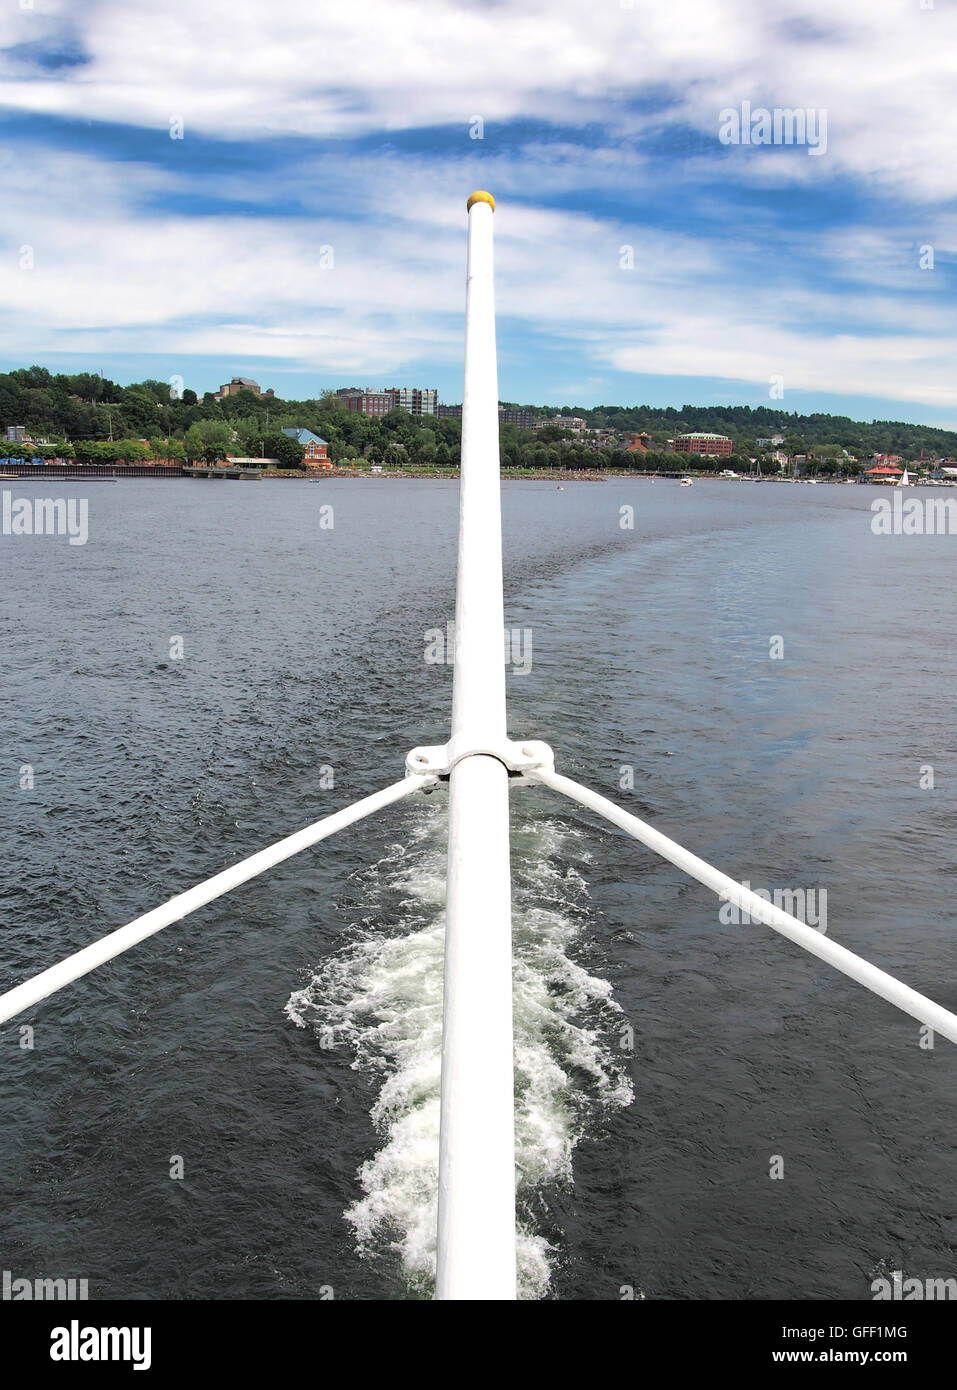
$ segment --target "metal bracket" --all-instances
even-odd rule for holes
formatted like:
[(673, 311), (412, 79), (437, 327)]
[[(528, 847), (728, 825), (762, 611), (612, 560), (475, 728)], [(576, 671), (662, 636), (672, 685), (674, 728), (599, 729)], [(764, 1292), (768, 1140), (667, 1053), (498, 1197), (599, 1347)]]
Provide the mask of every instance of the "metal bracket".
[(460, 737), (453, 737), (446, 745), (420, 746), (412, 749), (406, 756), (406, 775), (432, 775), (443, 779), (448, 778), (454, 766), (465, 758), (478, 755), (495, 757), (506, 766), (511, 776), (524, 777), (538, 770), (554, 770), (554, 752), (548, 744), (539, 740), (513, 741), (505, 738), (502, 742), (476, 745)]

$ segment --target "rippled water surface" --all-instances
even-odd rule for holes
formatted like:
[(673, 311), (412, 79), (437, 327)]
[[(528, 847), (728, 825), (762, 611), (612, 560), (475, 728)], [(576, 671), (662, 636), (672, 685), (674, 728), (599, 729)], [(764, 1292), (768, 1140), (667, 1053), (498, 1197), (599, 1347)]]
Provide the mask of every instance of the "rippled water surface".
[[(444, 791), (382, 812), (157, 935), (0, 1031), (0, 1264), (17, 1275), (86, 1276), (94, 1298), (309, 1298), (331, 1285), (337, 1298), (428, 1298), (432, 1276), (444, 885)], [(957, 1276), (953, 1046), (920, 1047), (920, 1026), (764, 928), (723, 922), (711, 894), (633, 842), (541, 789), (513, 789), (516, 1076), (522, 1293), (530, 1298), (617, 1299), (623, 1286), (650, 1298), (867, 1298), (874, 1273), (889, 1267), (924, 1277)], [(636, 481), (505, 485), (506, 623), (532, 634), (531, 672), (509, 675), (510, 732), (551, 741), (559, 765), (754, 887), (827, 890), (827, 934), (957, 1010), (957, 805), (954, 718), (956, 537), (875, 537), (867, 488)], [(452, 619), (457, 484), (379, 479), (369, 481), (90, 484), (88, 545), (48, 537), (0, 539), (3, 647), (0, 988), (6, 987), (267, 843), (400, 776), (407, 748), (446, 739), (452, 668), (423, 660), (425, 631)]]

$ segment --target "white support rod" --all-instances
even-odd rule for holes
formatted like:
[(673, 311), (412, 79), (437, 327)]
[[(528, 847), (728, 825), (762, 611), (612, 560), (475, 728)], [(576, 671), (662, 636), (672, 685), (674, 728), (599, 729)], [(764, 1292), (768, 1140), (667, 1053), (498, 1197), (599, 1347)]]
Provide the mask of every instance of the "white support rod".
[(411, 776), (318, 821), (245, 859), (169, 900), (164, 904), (116, 930), (0, 996), (0, 1020), (1, 1024), (155, 933), (281, 862), (348, 826), (424, 787), (434, 785), (435, 779), (428, 776)]
[(534, 773), (534, 780), (546, 785), (604, 817), (725, 899), (747, 912), (750, 917), (766, 924), (951, 1041), (957, 1044), (957, 1016), (936, 1003), (756, 894), (604, 797), (564, 776), (545, 770)]
[[(507, 769), (496, 757), (472, 753), (453, 766), (450, 785), (438, 1208), (436, 1299), (443, 1300), (508, 1300), (516, 1298), (511, 909)], [(473, 747), (499, 747), (506, 735), (498, 404), (493, 285), (492, 230), (493, 202), (486, 193), (469, 199), (468, 266), (452, 732)]]

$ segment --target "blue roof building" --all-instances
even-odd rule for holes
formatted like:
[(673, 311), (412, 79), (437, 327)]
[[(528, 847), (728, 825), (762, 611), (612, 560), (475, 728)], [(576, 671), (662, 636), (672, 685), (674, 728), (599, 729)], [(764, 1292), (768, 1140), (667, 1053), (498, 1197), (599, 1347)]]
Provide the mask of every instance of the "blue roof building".
[(283, 427), (282, 432), (286, 435), (298, 441), (304, 447), (304, 460), (328, 459), (328, 442), (305, 427)]
[(306, 446), (313, 442), (322, 446), (327, 446), (327, 441), (318, 436), (307, 428), (283, 427), (282, 432), (287, 435), (294, 438), (300, 443)]

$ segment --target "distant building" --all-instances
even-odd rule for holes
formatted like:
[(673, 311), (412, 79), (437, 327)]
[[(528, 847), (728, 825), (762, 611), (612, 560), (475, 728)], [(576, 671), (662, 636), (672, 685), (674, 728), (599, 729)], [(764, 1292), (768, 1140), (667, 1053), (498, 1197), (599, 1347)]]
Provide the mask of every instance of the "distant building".
[(462, 404), (457, 405), (437, 405), (436, 410), (436, 414), (437, 418), (441, 418), (462, 419)]
[(653, 437), (649, 432), (628, 433), (624, 437), (626, 451), (631, 452), (647, 452), (653, 443)]
[(5, 440), (9, 442), (24, 443), (29, 441), (25, 426), (19, 425), (6, 426), (5, 435)]
[(877, 466), (896, 466), (902, 462), (902, 455), (876, 453), (873, 457), (874, 464)]
[(513, 426), (519, 428), (529, 430), (534, 429), (537, 423), (536, 412), (530, 409), (509, 408), (499, 403), (498, 408), (499, 423)]
[(896, 483), (902, 476), (903, 470), (895, 465), (887, 464), (877, 464), (865, 470), (864, 476), (868, 481), (878, 483)]
[(780, 435), (776, 435), (771, 437), (767, 437), (757, 438), (756, 443), (758, 447), (763, 447), (776, 446), (783, 443), (784, 437)]
[(221, 386), (219, 391), (214, 394), (214, 399), (220, 399), (237, 394), (243, 390), (247, 390), (257, 397), (263, 396), (270, 397), (274, 395), (274, 390), (270, 388), (263, 392), (258, 383), (252, 379), (241, 377), (233, 377), (230, 382)]
[(403, 409), (416, 416), (425, 415), (436, 415), (437, 390), (432, 388), (391, 387), (388, 391), (395, 399), (395, 405), (399, 408)]
[(283, 427), (282, 433), (297, 440), (304, 448), (304, 461), (314, 464), (328, 463), (328, 443), (308, 429), (303, 427)]
[(336, 397), (345, 408), (369, 417), (380, 418), (394, 408), (395, 401), (393, 393), (388, 391), (374, 391), (370, 389), (347, 388), (336, 391)]
[(433, 388), (394, 387), (377, 390), (367, 387), (363, 389), (352, 387), (337, 390), (335, 395), (346, 408), (371, 417), (379, 418), (395, 408), (401, 408), (416, 416), (437, 415), (437, 390)]
[(698, 454), (709, 456), (731, 455), (733, 451), (733, 442), (729, 437), (712, 433), (689, 433), (678, 437), (670, 442), (674, 451)]
[(535, 427), (540, 428), (545, 425), (554, 425), (568, 430), (575, 433), (582, 433), (587, 427), (587, 422), (583, 417), (556, 415), (540, 423)]

